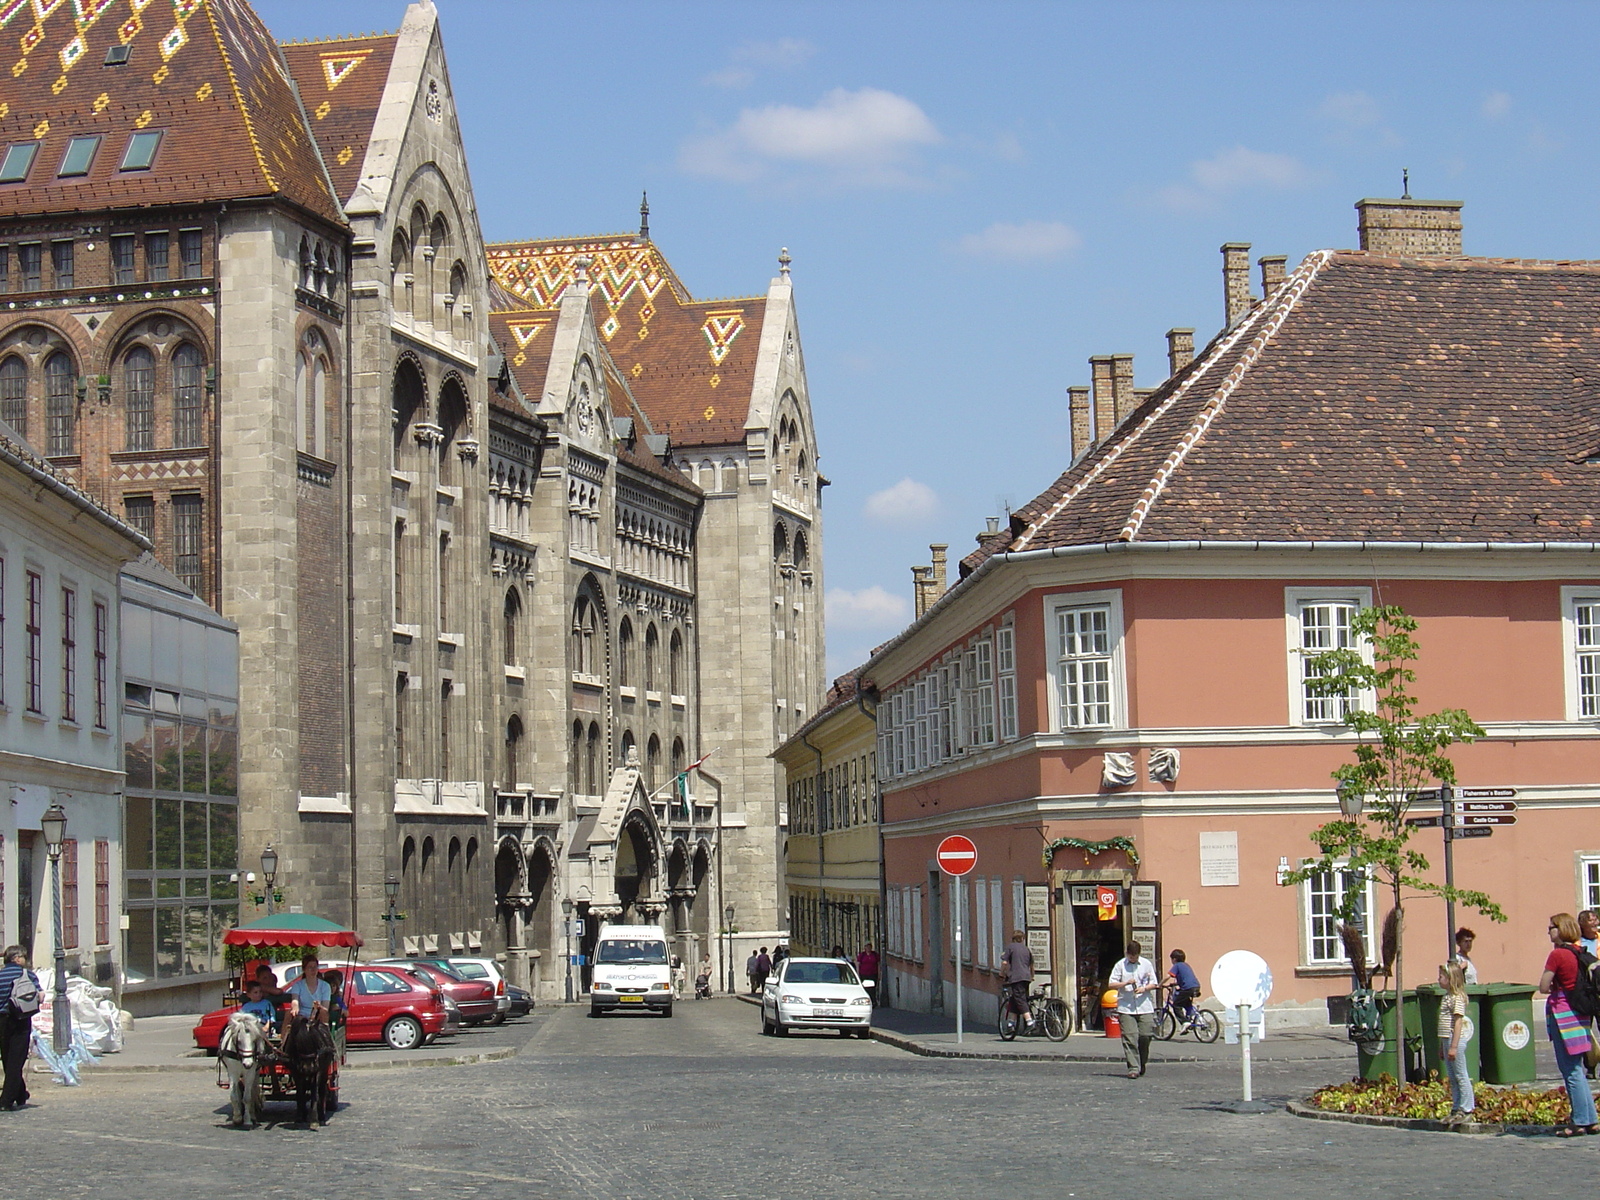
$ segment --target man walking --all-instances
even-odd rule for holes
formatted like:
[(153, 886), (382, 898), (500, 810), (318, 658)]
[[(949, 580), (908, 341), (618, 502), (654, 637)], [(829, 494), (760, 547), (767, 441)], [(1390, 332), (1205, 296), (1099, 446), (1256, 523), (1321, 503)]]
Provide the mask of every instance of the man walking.
[(1032, 1029), (1033, 1023), (1028, 1001), (1028, 996), (1033, 976), (1033, 956), (1025, 941), (1026, 934), (1021, 929), (1013, 931), (1010, 942), (1002, 956), (1002, 969), (1008, 1010), (1019, 1015), (1028, 1030)]
[(758, 996), (761, 994), (765, 981), (772, 971), (772, 961), (765, 946), (762, 946), (756, 958), (753, 985), (753, 993)]
[(757, 967), (759, 955), (753, 950), (746, 961), (745, 970), (750, 987), (752, 995), (759, 995), (761, 989), (757, 979)]
[(1143, 956), (1140, 942), (1130, 941), (1126, 948), (1126, 957), (1114, 965), (1107, 986), (1117, 991), (1117, 1013), (1128, 1078), (1139, 1078), (1145, 1073), (1150, 1043), (1155, 1033), (1154, 995), (1159, 983), (1153, 964)]

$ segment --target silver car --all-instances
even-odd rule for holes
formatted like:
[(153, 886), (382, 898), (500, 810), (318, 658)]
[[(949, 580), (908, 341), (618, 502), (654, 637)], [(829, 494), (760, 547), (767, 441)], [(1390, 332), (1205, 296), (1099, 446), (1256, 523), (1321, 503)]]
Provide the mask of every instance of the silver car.
[(872, 981), (861, 981), (852, 965), (847, 960), (832, 958), (790, 957), (766, 980), (761, 1000), (763, 1033), (784, 1036), (792, 1029), (811, 1028), (832, 1028), (864, 1039), (870, 1035), (872, 1004), (868, 989), (874, 986)]

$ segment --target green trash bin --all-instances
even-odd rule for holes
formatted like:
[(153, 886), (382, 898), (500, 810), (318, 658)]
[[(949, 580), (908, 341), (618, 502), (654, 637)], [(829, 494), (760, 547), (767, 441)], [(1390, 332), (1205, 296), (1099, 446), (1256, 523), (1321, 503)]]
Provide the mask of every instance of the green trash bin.
[[(1442, 1079), (1448, 1079), (1448, 1069), (1444, 1060), (1447, 1041), (1439, 1033), (1439, 1018), (1445, 995), (1437, 985), (1422, 985), (1417, 989), (1422, 1023), (1424, 1071), (1435, 1072)], [(1465, 1057), (1469, 1079), (1476, 1081), (1481, 1079), (1480, 1067), (1481, 1037), (1478, 1032), (1482, 1026), (1479, 1009), (1479, 994), (1486, 990), (1479, 985), (1467, 988), (1466, 1026), (1458, 1053)]]
[(1534, 1019), (1533, 998), (1536, 988), (1531, 985), (1497, 983), (1483, 986), (1484, 996), (1481, 1003), (1487, 1010), (1481, 1048), (1483, 1081), (1496, 1084), (1529, 1083), (1536, 1078), (1535, 1046), (1540, 1030)]
[(1374, 1042), (1357, 1043), (1360, 1078), (1374, 1081), (1385, 1073), (1397, 1080), (1404, 1078), (1413, 1081), (1421, 1078), (1423, 1072), (1421, 1011), (1417, 991), (1407, 990), (1404, 994), (1404, 1017), (1409, 1046), (1405, 1057), (1406, 1072), (1403, 1077), (1397, 1064), (1395, 1045), (1394, 996), (1392, 991), (1377, 993), (1376, 1000), (1383, 1031), (1383, 1039)]

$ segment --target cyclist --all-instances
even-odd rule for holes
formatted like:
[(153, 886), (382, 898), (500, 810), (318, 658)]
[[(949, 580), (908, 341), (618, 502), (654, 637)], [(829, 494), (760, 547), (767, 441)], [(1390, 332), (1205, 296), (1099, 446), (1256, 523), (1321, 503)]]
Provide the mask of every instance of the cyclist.
[(1199, 981), (1192, 967), (1187, 963), (1185, 952), (1181, 949), (1173, 949), (1169, 955), (1171, 965), (1167, 974), (1168, 986), (1176, 989), (1173, 1001), (1175, 1013), (1186, 1025), (1194, 1020), (1194, 1001), (1202, 993)]
[(1031, 1031), (1033, 1027), (1033, 1019), (1029, 1007), (1028, 996), (1033, 976), (1033, 956), (1026, 942), (1026, 934), (1021, 930), (1013, 930), (1011, 941), (1002, 955), (1002, 963), (1009, 1010), (1020, 1014), (1026, 1028)]

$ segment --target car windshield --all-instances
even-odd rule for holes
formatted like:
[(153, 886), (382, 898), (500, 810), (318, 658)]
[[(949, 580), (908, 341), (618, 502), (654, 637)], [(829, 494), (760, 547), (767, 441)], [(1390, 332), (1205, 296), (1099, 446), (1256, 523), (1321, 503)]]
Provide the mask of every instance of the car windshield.
[(618, 939), (601, 942), (598, 948), (597, 962), (611, 964), (643, 964), (666, 965), (666, 946), (662, 941)]
[(465, 978), (472, 980), (486, 980), (490, 978), (488, 970), (480, 964), (470, 963), (452, 962), (451, 968)]
[(783, 980), (788, 983), (837, 984), (858, 985), (858, 980), (855, 972), (848, 964), (841, 962), (789, 962)]

